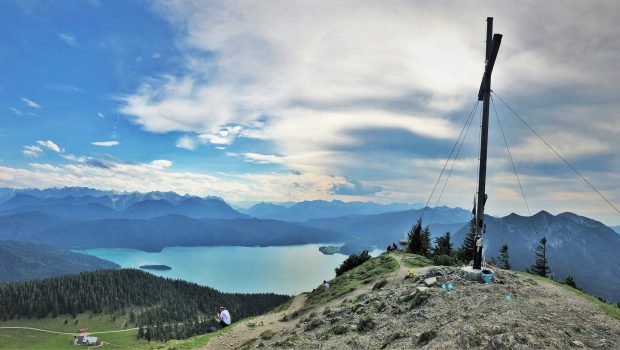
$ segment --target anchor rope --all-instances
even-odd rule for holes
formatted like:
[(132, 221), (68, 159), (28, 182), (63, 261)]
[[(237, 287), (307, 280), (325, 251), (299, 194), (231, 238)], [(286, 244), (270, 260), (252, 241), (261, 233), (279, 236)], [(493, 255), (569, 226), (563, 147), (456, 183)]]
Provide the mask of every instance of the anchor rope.
[[(423, 209), (419, 219), (420, 223), (426, 211), (434, 193), (451, 158), (458, 144), (462, 144), (464, 140), (463, 133), (468, 130), (471, 123), (479, 105), (479, 101), (477, 99), (468, 116), (468, 117), (460, 132), (458, 137), (447, 159), (428, 199)], [(398, 260), (398, 266), (395, 272), (390, 285), (392, 289), (393, 283), (402, 265), (404, 254)], [(458, 151), (460, 153), (460, 146)], [(460, 139), (463, 138), (463, 140)]]
[(569, 162), (561, 155), (538, 133), (534, 129), (513, 109), (494, 91), (492, 89), (491, 91), (504, 105), (507, 109), (511, 111), (513, 115), (517, 118), (537, 137), (561, 160), (595, 192), (610, 206), (620, 215), (620, 210), (608, 199), (589, 181)]

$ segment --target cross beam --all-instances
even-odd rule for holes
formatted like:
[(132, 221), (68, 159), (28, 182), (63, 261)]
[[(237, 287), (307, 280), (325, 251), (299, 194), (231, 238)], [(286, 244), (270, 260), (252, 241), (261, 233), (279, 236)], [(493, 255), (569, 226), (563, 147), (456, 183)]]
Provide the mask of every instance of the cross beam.
[(483, 95), (486, 90), (490, 91), (490, 87), (487, 90), (485, 84), (488, 78), (489, 83), (490, 79), (494, 66), (501, 42), (502, 38), (502, 34), (494, 34), (492, 40), (490, 57), (488, 59), (486, 63), (485, 68), (478, 95), (478, 101), (483, 101)]
[(486, 60), (485, 69), (478, 95), (478, 100), (483, 102), (483, 108), (480, 155), (479, 180), (477, 197), (476, 224), (476, 243), (474, 255), (474, 269), (481, 269), (482, 261), (483, 239), (485, 230), (484, 219), (484, 208), (487, 197), (485, 192), (487, 159), (488, 132), (489, 114), (489, 108), (491, 85), (491, 77), (495, 62), (501, 42), (502, 34), (492, 34), (493, 30), (493, 17), (487, 17), (486, 50)]

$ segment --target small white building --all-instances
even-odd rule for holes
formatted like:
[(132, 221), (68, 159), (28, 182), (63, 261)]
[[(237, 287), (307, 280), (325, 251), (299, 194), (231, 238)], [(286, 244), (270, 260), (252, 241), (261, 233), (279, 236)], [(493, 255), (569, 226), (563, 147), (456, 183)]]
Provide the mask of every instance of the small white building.
[(92, 336), (86, 336), (81, 335), (74, 338), (74, 345), (96, 345), (100, 344), (100, 339), (99, 341), (98, 337)]

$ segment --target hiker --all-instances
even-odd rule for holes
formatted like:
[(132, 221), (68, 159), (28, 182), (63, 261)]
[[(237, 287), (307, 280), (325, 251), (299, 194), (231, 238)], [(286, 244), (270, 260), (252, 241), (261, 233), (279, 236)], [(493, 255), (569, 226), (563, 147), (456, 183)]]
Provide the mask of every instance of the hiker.
[(389, 252), (397, 250), (397, 247), (395, 243), (391, 243), (387, 248), (388, 253)]
[(323, 286), (323, 291), (326, 292), (329, 290), (329, 283), (325, 280), (324, 279)]
[(227, 326), (231, 324), (231, 317), (228, 311), (225, 307), (221, 306), (220, 309), (220, 313), (217, 314), (216, 320), (222, 328)]

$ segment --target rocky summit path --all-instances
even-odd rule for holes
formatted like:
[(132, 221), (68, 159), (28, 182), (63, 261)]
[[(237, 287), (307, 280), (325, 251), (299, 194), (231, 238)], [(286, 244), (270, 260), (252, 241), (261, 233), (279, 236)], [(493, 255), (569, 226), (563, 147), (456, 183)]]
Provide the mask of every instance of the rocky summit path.
[[(416, 277), (406, 278), (409, 269), (401, 265), (394, 282), (373, 290), (373, 284), (364, 284), (346, 294), (293, 317), (303, 306), (307, 294), (297, 295), (288, 309), (239, 322), (231, 332), (212, 339), (205, 349), (395, 349), (620, 349), (620, 322), (604, 313), (599, 306), (578, 296), (574, 293), (552, 283), (541, 281), (509, 271), (495, 270), (496, 283), (487, 285), (467, 280), (465, 274), (457, 267), (435, 267), (415, 269)], [(437, 276), (437, 283), (424, 290), (424, 279)], [(441, 289), (441, 283), (452, 283), (453, 289)], [(393, 274), (386, 277), (391, 283)], [(268, 337), (264, 331), (274, 334)]]

